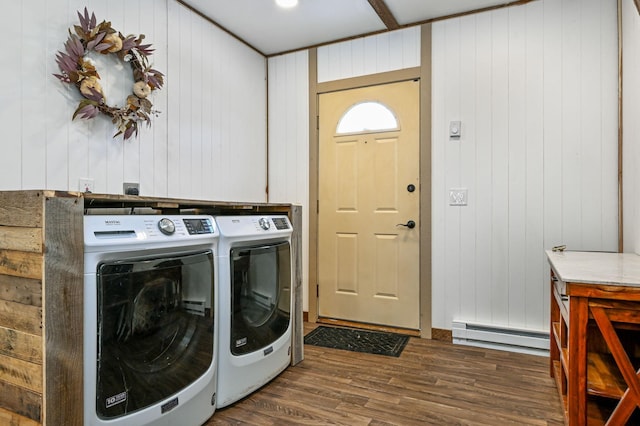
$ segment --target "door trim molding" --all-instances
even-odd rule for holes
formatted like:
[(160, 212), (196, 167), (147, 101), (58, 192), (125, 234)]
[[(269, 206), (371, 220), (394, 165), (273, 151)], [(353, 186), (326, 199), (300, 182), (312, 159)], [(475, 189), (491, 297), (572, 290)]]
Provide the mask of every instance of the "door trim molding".
[(319, 179), (318, 170), (319, 163), (318, 154), (318, 138), (319, 134), (318, 121), (318, 94), (317, 71), (317, 48), (311, 48), (308, 55), (309, 63), (308, 69), (309, 75), (309, 161), (309, 204), (308, 218), (309, 222), (308, 271), (309, 275), (308, 282), (308, 320), (313, 323), (317, 322), (318, 316), (318, 276), (317, 263), (318, 241), (318, 183)]
[(414, 67), (400, 70), (374, 74), (351, 78), (318, 83), (316, 85), (316, 95), (337, 91), (355, 89), (368, 86), (372, 86), (399, 82), (403, 81), (420, 79), (421, 75), (421, 67)]
[(431, 139), (432, 123), (432, 92), (431, 81), (432, 59), (432, 29), (430, 23), (421, 26), (420, 106), (420, 177), (421, 181), (420, 216), (421, 229), (420, 256), (420, 315), (421, 337), (426, 338), (432, 338), (432, 237), (432, 204), (431, 159), (432, 143)]
[(420, 200), (421, 241), (420, 250), (420, 338), (431, 338), (432, 311), (431, 300), (431, 175), (431, 23), (421, 25), (421, 66), (394, 71), (320, 83), (317, 78), (317, 48), (309, 49), (309, 165), (309, 266), (308, 292), (309, 298), (308, 320), (313, 323), (318, 322), (318, 299), (317, 295), (318, 281), (317, 254), (318, 234), (318, 181), (319, 165), (318, 150), (319, 146), (318, 115), (318, 100), (320, 94), (329, 92), (416, 79), (420, 80), (420, 176), (421, 181)]

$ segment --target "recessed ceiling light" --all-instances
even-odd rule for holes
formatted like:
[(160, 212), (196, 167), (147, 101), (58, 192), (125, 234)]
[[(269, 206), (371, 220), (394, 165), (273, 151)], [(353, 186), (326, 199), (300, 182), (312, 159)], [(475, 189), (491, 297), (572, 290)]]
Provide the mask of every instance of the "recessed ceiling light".
[(298, 0), (275, 0), (277, 5), (283, 8), (291, 8), (297, 5), (298, 4)]

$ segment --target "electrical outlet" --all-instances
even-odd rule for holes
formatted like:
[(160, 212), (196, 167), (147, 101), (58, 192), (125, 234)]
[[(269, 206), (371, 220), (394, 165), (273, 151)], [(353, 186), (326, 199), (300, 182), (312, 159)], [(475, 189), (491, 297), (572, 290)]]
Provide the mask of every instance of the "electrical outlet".
[(82, 192), (94, 192), (94, 179), (88, 178), (80, 178), (79, 181), (79, 191)]
[(140, 195), (139, 190), (139, 183), (134, 183), (127, 182), (123, 183), (123, 193), (126, 195)]

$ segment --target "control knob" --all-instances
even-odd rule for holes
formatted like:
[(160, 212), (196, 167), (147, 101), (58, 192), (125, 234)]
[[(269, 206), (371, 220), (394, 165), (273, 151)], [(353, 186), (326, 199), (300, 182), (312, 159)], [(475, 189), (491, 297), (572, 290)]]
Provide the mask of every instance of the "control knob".
[(175, 226), (174, 222), (170, 219), (166, 218), (162, 218), (158, 223), (158, 227), (162, 233), (166, 235), (170, 235), (174, 233), (175, 231)]
[(265, 231), (270, 229), (270, 223), (268, 219), (266, 218), (260, 218), (258, 224), (259, 222), (260, 227)]

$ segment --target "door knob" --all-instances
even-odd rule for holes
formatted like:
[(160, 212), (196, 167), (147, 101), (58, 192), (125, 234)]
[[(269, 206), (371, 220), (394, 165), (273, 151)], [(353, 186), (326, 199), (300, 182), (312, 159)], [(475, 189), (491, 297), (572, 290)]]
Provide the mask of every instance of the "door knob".
[(403, 226), (408, 228), (411, 229), (415, 228), (416, 224), (415, 221), (411, 220), (410, 220), (405, 224), (398, 224), (395, 226)]
[(415, 191), (416, 188), (414, 184), (409, 184), (407, 187), (407, 191), (411, 193)]

